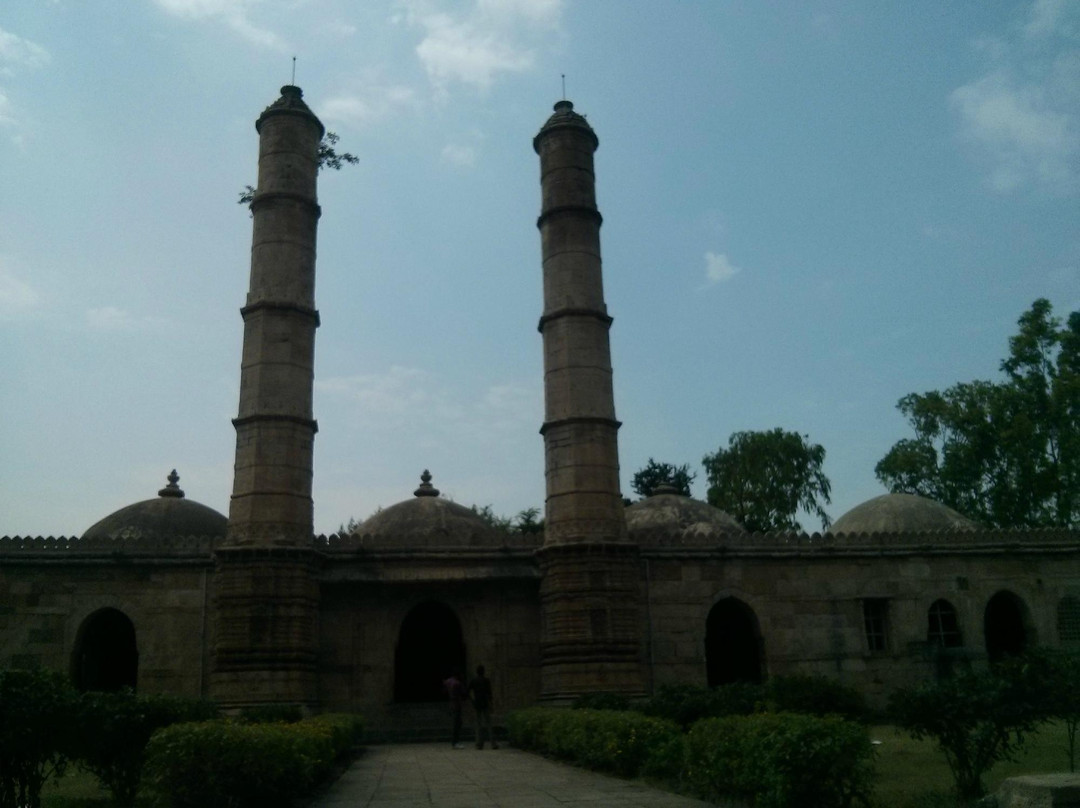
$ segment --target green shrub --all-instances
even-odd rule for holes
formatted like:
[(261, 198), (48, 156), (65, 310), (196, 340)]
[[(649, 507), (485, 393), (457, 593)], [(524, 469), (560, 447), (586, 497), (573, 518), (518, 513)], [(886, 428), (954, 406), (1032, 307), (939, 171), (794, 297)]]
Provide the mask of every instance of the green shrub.
[(684, 781), (705, 798), (714, 801), (733, 798), (745, 800), (759, 808), (846, 808), (856, 803), (868, 805), (873, 781), (872, 748), (864, 727), (840, 718), (781, 713), (702, 720), (694, 725), (686, 738)]
[(175, 723), (210, 719), (217, 716), (218, 710), (212, 702), (165, 695), (136, 695), (130, 689), (117, 692), (86, 692), (79, 697), (78, 744), (74, 752), (82, 768), (94, 774), (112, 794), (115, 802), (122, 806), (133, 805), (142, 771), (146, 746), (155, 730)]
[(565, 710), (546, 708), (531, 708), (511, 713), (507, 722), (511, 742), (520, 747), (534, 750), (594, 770), (610, 772), (624, 776), (635, 776), (647, 769), (651, 771), (657, 767), (648, 762), (654, 750), (669, 752), (673, 739), (678, 739), (679, 731), (674, 723), (632, 712), (583, 709)]
[(820, 716), (837, 715), (853, 720), (861, 721), (867, 717), (867, 707), (861, 694), (853, 688), (831, 678), (802, 675), (770, 677), (765, 687), (765, 699), (770, 711), (800, 713)]
[(303, 723), (319, 728), (329, 733), (334, 759), (339, 760), (347, 758), (360, 743), (363, 736), (363, 721), (359, 715), (342, 713), (326, 713), (307, 719)]
[(643, 714), (676, 722), (685, 730), (702, 718), (752, 714), (763, 699), (763, 691), (759, 685), (747, 683), (734, 683), (713, 688), (684, 685), (664, 685), (658, 688), (655, 694), (636, 708)]
[(210, 805), (228, 808), (288, 807), (294, 799), (310, 792), (327, 774), (345, 746), (351, 747), (359, 731), (358, 722), (348, 717), (324, 716), (295, 723), (273, 723), (253, 724), (229, 721), (178, 724), (156, 731), (147, 748), (146, 779), (155, 793), (157, 804), (174, 808), (199, 808)]
[(0, 671), (0, 808), (39, 808), (41, 788), (49, 778), (63, 773), (76, 745), (74, 729), (78, 712), (78, 697), (67, 677), (59, 673), (43, 670)]
[(544, 733), (548, 723), (557, 711), (551, 708), (543, 707), (534, 707), (512, 711), (506, 717), (506, 726), (510, 741), (515, 746), (522, 749), (542, 752)]
[(579, 697), (571, 704), (572, 709), (592, 709), (625, 711), (630, 708), (629, 700), (621, 694), (609, 693), (589, 693)]

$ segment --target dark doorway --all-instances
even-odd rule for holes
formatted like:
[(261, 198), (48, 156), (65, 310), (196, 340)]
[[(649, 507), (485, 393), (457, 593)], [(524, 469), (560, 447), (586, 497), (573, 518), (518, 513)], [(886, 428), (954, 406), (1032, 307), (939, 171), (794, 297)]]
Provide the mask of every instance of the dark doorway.
[(987, 653), (990, 662), (997, 662), (1007, 657), (1022, 654), (1028, 646), (1028, 633), (1024, 616), (1025, 608), (1020, 598), (1011, 592), (1001, 591), (994, 595), (987, 604), (984, 617), (984, 630)]
[(77, 634), (74, 652), (73, 669), (75, 685), (82, 690), (116, 691), (124, 687), (136, 688), (137, 679), (138, 656), (133, 622), (124, 614), (114, 608), (105, 608), (91, 614), (82, 624)]
[(713, 606), (707, 619), (706, 634), (706, 650), (707, 682), (710, 687), (736, 682), (760, 683), (762, 679), (761, 644), (756, 616), (748, 605), (734, 598), (725, 598)]
[(460, 623), (452, 609), (442, 603), (431, 601), (415, 606), (402, 622), (395, 654), (395, 702), (433, 702), (447, 699), (442, 683), (453, 671), (463, 677), (467, 676), (465, 648)]

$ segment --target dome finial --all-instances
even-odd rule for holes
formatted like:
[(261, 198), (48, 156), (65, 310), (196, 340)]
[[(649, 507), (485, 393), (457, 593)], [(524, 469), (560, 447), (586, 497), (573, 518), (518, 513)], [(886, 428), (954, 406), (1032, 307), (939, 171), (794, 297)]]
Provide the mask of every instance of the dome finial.
[(421, 475), (421, 484), (414, 492), (414, 496), (421, 497), (428, 496), (433, 497), (437, 497), (440, 493), (438, 489), (431, 485), (432, 476), (429, 470), (425, 469)]
[(164, 497), (170, 497), (183, 498), (186, 494), (178, 487), (179, 476), (174, 468), (167, 477), (168, 483), (166, 487), (158, 491), (159, 496)]

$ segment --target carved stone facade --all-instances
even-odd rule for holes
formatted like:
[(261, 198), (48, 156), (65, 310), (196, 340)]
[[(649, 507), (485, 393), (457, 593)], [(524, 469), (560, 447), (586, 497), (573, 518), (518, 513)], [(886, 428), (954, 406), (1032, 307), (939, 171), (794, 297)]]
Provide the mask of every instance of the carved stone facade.
[(598, 138), (569, 102), (561, 101), (533, 143), (541, 159), (544, 302), (540, 325), (545, 359), (546, 536), (499, 533), (469, 510), (440, 497), (427, 472), (413, 496), (374, 515), (349, 535), (312, 536), (311, 459), (316, 428), (311, 409), (313, 355), (317, 145), (323, 129), (294, 87), (260, 117), (260, 179), (255, 197), (251, 289), (246, 305), (234, 490), (229, 519), (183, 497), (175, 472), (157, 497), (122, 509), (93, 525), (81, 538), (0, 538), (0, 667), (43, 666), (68, 671), (79, 686), (214, 696), (230, 707), (272, 703), (297, 704), (311, 710), (358, 710), (385, 731), (445, 721), (440, 684), (449, 673), (485, 664), (493, 678), (498, 712), (544, 700), (556, 703), (590, 690), (645, 694), (666, 683), (710, 685), (798, 672), (831, 676), (858, 687), (877, 705), (896, 687), (1036, 646), (1080, 648), (1080, 535), (1075, 531), (991, 531), (920, 498), (889, 494), (851, 510), (826, 535), (748, 534), (729, 515), (666, 491), (624, 509), (620, 494), (607, 313), (603, 297), (592, 157)]

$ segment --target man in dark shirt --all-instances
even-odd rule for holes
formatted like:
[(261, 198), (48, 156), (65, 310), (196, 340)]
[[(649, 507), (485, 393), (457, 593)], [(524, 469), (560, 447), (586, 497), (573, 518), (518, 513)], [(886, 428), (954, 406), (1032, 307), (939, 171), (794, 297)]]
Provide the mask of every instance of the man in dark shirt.
[(493, 695), (491, 682), (485, 675), (485, 669), (483, 665), (479, 665), (476, 670), (476, 675), (470, 682), (468, 686), (468, 694), (476, 714), (476, 749), (483, 749), (486, 738), (490, 738), (492, 749), (498, 749), (492, 730), (491, 712), (493, 701)]

